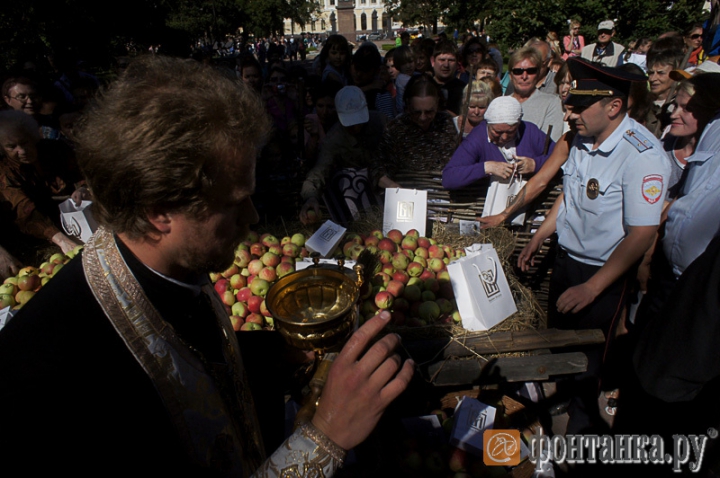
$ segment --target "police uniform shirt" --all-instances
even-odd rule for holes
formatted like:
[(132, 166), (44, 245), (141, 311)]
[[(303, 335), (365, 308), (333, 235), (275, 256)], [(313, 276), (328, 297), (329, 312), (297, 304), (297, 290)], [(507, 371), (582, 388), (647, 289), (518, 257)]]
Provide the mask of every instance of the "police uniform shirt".
[(680, 275), (706, 248), (716, 233), (720, 222), (720, 115), (717, 115), (704, 130), (693, 155), (687, 158), (688, 168), (687, 178), (679, 197), (672, 205), (668, 211), (663, 248), (675, 274)]
[(626, 235), (628, 226), (651, 226), (659, 224), (670, 170), (670, 165), (660, 143), (648, 130), (626, 115), (623, 121), (598, 148), (593, 150), (593, 139), (577, 135), (567, 161), (563, 167), (564, 201), (559, 210), (556, 224), (559, 243), (573, 259), (589, 265), (602, 266)]

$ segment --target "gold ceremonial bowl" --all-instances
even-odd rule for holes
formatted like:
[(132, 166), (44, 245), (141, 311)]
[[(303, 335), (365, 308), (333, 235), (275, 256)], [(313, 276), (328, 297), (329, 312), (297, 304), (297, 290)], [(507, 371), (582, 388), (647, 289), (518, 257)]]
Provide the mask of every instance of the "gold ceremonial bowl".
[(266, 305), (276, 322), (276, 327), (287, 342), (300, 349), (327, 352), (342, 345), (353, 332), (357, 317), (356, 303), (359, 297), (362, 280), (361, 266), (356, 266), (355, 272), (340, 265), (320, 265), (316, 263), (306, 269), (289, 274), (278, 280), (269, 290), (266, 299)]

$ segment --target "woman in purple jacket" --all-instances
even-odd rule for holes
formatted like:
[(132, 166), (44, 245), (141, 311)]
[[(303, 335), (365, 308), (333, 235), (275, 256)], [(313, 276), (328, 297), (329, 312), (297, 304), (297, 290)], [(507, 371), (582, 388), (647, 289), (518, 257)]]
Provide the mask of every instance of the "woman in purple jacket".
[(472, 184), (491, 175), (507, 180), (513, 173), (530, 174), (539, 170), (552, 152), (554, 145), (538, 127), (532, 123), (521, 121), (522, 111), (519, 103), (514, 97), (504, 96), (493, 100), (486, 111), (485, 120), (475, 127), (457, 149), (443, 171), (443, 187), (447, 189), (458, 189)]

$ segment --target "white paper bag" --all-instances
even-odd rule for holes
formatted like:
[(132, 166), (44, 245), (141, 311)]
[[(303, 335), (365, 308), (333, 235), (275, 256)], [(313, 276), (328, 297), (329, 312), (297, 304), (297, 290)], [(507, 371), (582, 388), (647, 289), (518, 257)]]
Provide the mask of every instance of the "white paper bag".
[(4, 328), (4, 327), (17, 312), (17, 310), (13, 310), (9, 305), (1, 310), (0, 311), (0, 329)]
[(346, 231), (345, 228), (328, 220), (321, 226), (315, 234), (314, 234), (306, 241), (305, 246), (310, 252), (318, 252), (323, 257), (328, 257), (339, 243), (342, 239)]
[(452, 431), (450, 437), (450, 444), (458, 448), (474, 454), (478, 456), (482, 456), (483, 444), (483, 434), (485, 430), (494, 428), (496, 409), (473, 398), (466, 397), (457, 405), (454, 415), (454, 422)]
[[(487, 194), (483, 210), (482, 217), (485, 217), (498, 214), (504, 211), (514, 200), (517, 195), (527, 182), (521, 178), (513, 177), (505, 180), (492, 179)], [(510, 224), (518, 226), (523, 226), (525, 218), (524, 208), (513, 216)]]
[(474, 253), (449, 264), (447, 267), (464, 329), (473, 331), (482, 331), (490, 329), (517, 311), (516, 305), (496, 251), (493, 248)]
[(94, 219), (90, 207), (93, 201), (82, 201), (78, 208), (72, 199), (68, 199), (59, 205), (61, 220), (61, 224), (66, 234), (71, 237), (76, 237), (85, 244), (97, 229), (98, 225)]
[(412, 229), (416, 229), (422, 237), (426, 235), (427, 208), (427, 191), (409, 189), (393, 188), (389, 188), (385, 190), (385, 197), (383, 227), (383, 234), (387, 234), (391, 229), (396, 229), (405, 234)]

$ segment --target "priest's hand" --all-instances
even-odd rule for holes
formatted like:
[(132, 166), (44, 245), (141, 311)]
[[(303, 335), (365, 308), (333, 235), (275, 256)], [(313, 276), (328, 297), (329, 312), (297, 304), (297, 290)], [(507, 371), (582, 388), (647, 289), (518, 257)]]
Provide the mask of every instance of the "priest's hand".
[(387, 325), (390, 319), (390, 312), (383, 311), (367, 322), (353, 334), (332, 365), (312, 423), (338, 446), (348, 450), (363, 442), (375, 427), (387, 406), (407, 388), (414, 371), (414, 361), (408, 360), (403, 364), (399, 355), (394, 352), (400, 341), (399, 335), (388, 334), (367, 349), (372, 338)]

